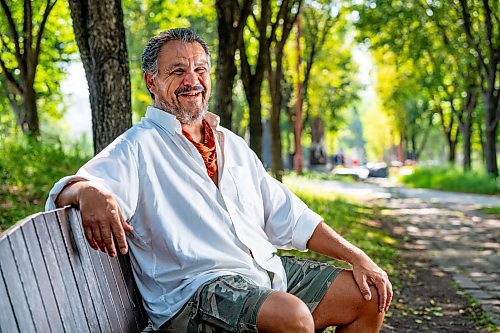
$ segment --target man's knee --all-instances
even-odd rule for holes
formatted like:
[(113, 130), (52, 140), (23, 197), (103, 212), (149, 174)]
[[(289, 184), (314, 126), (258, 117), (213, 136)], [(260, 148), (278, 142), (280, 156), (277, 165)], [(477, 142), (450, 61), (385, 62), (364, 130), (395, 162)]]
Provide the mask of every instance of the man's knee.
[(302, 333), (309, 332), (314, 332), (314, 321), (309, 309), (301, 300), (294, 296), (283, 292), (272, 292), (263, 304), (258, 315), (257, 325), (260, 332), (284, 332), (291, 333), (298, 332)]
[(368, 315), (378, 316), (380, 314), (378, 305), (379, 303), (379, 296), (377, 291), (375, 287), (374, 286), (370, 286), (371, 295), (372, 295), (370, 300), (368, 301), (364, 300), (363, 298), (362, 303), (361, 311), (365, 312)]

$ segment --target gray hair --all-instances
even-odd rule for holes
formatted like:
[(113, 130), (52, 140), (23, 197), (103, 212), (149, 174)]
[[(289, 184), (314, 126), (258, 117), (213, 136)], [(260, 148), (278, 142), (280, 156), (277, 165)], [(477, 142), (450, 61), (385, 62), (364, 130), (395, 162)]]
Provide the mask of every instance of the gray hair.
[(158, 61), (160, 50), (167, 42), (177, 40), (186, 43), (192, 43), (197, 42), (202, 46), (207, 56), (209, 67), (210, 65), (210, 53), (206, 42), (195, 32), (186, 28), (176, 28), (164, 31), (150, 39), (150, 40), (145, 47), (142, 54), (142, 69), (144, 73), (150, 73), (154, 76), (158, 75)]

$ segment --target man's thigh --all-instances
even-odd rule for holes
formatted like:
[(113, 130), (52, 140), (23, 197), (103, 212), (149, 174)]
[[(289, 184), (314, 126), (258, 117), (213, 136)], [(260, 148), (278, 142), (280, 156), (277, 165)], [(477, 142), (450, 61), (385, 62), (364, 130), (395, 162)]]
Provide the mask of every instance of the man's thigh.
[(250, 280), (238, 275), (232, 276), (222, 276), (210, 281), (199, 288), (195, 295), (191, 298), (177, 315), (162, 326), (158, 332), (174, 332), (179, 333), (183, 332), (194, 333), (229, 332), (257, 332), (257, 315), (262, 304), (272, 290), (264, 287), (257, 286)]

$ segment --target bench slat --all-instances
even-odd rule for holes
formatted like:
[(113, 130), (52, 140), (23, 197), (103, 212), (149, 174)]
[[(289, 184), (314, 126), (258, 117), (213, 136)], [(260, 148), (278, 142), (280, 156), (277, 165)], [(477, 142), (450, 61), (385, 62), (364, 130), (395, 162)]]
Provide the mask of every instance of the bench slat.
[(8, 238), (11, 243), (11, 247), (17, 250), (13, 251), (14, 257), (22, 283), (27, 303), (30, 309), (31, 316), (34, 323), (36, 323), (37, 330), (41, 332), (46, 332), (50, 331), (46, 311), (42, 301), (39, 288), (37, 283), (36, 274), (32, 266), (32, 262), (28, 253), (24, 237), (22, 230), (24, 226), (22, 226), (20, 231), (12, 234)]
[(70, 301), (69, 305), (71, 309), (73, 316), (72, 320), (75, 322), (77, 332), (90, 332), (87, 322), (81, 299), (78, 294), (78, 288), (65, 246), (57, 218), (55, 212), (50, 212), (44, 215), (54, 249), (58, 264), (61, 268), (61, 272), (63, 277), (63, 281), (66, 292)]
[[(118, 312), (115, 305), (113, 301), (113, 297), (111, 293), (111, 288), (108, 282), (107, 277), (106, 266), (101, 260), (101, 254), (97, 251), (90, 251), (90, 255), (92, 263), (95, 268), (97, 274), (96, 278), (101, 294), (103, 301), (104, 306), (110, 322), (111, 326), (113, 332), (123, 332), (122, 327), (118, 316)], [(109, 270), (109, 265), (107, 267)]]
[(22, 283), (13, 254), (10, 247), (9, 236), (0, 242), (0, 265), (5, 282), (6, 287), (13, 310), (16, 315), (18, 328), (19, 332), (35, 332), (35, 328), (29, 307), (27, 302)]
[(52, 288), (59, 311), (60, 319), (63, 324), (64, 330), (66, 332), (77, 332), (70, 305), (71, 301), (65, 291), (62, 274), (56, 258), (56, 256), (45, 220), (44, 216), (40, 215), (34, 219), (35, 230), (38, 236), (40, 243), (42, 255), (46, 266)]
[(88, 245), (83, 233), (80, 217), (77, 211), (68, 209), (69, 213), (69, 221), (72, 233), (81, 261), (84, 276), (85, 276), (97, 317), (98, 317), (100, 327), (102, 332), (112, 332), (111, 326), (104, 303), (104, 302), (98, 281), (97, 273), (93, 265), (90, 252), (94, 251)]
[(129, 256), (119, 256), (120, 266), (121, 264), (123, 276), (130, 302), (134, 312), (136, 320), (138, 324), (138, 331), (140, 332), (144, 329), (145, 325), (144, 324), (148, 322), (148, 318), (145, 310), (142, 305), (142, 299), (139, 297), (140, 293), (137, 287), (134, 283), (134, 278), (132, 273), (132, 269)]
[(63, 325), (61, 321), (61, 317), (59, 311), (54, 295), (45, 262), (42, 256), (42, 251), (38, 237), (36, 233), (33, 223), (27, 223), (22, 227), (22, 231), (25, 237), (27, 249), (30, 257), (35, 275), (39, 288), (46, 315), (50, 318), (49, 322), (50, 328), (50, 332), (63, 332)]
[(140, 331), (136, 316), (127, 316), (126, 313), (134, 313), (134, 306), (131, 302), (131, 298), (129, 293), (124, 279), (123, 272), (124, 268), (119, 265), (121, 265), (119, 259), (122, 255), (118, 255), (117, 257), (112, 260), (110, 260), (115, 280), (119, 293), (120, 299), (123, 309), (125, 315), (124, 318), (124, 327), (126, 332), (136, 331), (136, 330)]
[[(11, 333), (18, 332), (18, 328), (15, 316), (12, 307), (3, 276), (3, 267), (0, 261), (0, 319), (1, 317), (0, 324), (0, 332)], [(2, 248), (1, 244), (2, 241), (0, 239), (0, 252)]]
[(97, 318), (96, 311), (88, 283), (82, 267), (81, 256), (88, 256), (88, 253), (80, 253), (77, 251), (71, 230), (70, 223), (64, 210), (57, 210), (56, 214), (61, 232), (63, 241), (65, 245), (65, 248), (69, 256), (69, 261), (73, 271), (79, 295), (82, 302), (90, 332), (101, 332), (101, 320), (103, 328), (109, 325), (106, 318)]

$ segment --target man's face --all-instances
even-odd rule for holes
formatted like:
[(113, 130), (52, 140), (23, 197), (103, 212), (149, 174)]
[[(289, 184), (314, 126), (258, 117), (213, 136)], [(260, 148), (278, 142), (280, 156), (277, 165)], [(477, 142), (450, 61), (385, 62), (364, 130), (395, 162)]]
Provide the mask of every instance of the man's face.
[(179, 121), (183, 124), (191, 124), (193, 121), (202, 119), (208, 108), (208, 102), (211, 90), (209, 67), (207, 56), (202, 46), (198, 42), (190, 43), (186, 43), (179, 41), (168, 41), (161, 49), (158, 60), (158, 75), (154, 77), (146, 72), (145, 77), (146, 83), (151, 91), (155, 96), (155, 106), (176, 116)]

